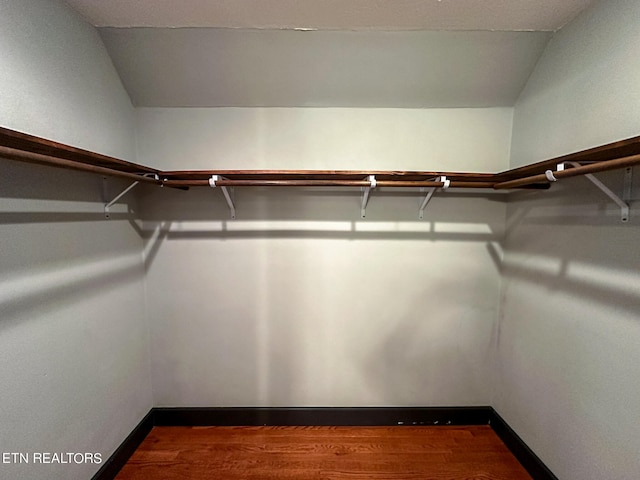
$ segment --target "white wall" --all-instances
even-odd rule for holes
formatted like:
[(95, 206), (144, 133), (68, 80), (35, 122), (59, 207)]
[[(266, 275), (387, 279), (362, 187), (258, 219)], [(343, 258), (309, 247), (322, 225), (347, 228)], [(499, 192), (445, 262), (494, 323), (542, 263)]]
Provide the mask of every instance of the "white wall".
[[(236, 189), (237, 221), (228, 221), (228, 210), (220, 192), (208, 189), (146, 191), (141, 205), (151, 234), (147, 244), (147, 276), (149, 315), (153, 319), (152, 360), (155, 401), (159, 406), (246, 406), (487, 405), (492, 389), (487, 380), (491, 366), (500, 277), (487, 245), (501, 237), (505, 208), (499, 197), (457, 196), (432, 200), (423, 223), (417, 219), (420, 194), (414, 191), (403, 195), (374, 192), (364, 221), (359, 216), (359, 190)], [(419, 111), (408, 110), (292, 109), (197, 109), (165, 110), (143, 109), (138, 113), (139, 161), (166, 169), (195, 168), (289, 168), (501, 170), (507, 167), (511, 109)]]
[(0, 126), (83, 148), (133, 161), (135, 154), (131, 103), (108, 54), (96, 30), (60, 0), (3, 0), (0, 4), (0, 86)]
[[(148, 329), (145, 316), (141, 237), (129, 222), (133, 218), (122, 205), (111, 222), (103, 219), (101, 177), (20, 164), (0, 159), (0, 396), (0, 452), (22, 452), (30, 456), (35, 452), (96, 452), (106, 460), (152, 406), (148, 351)], [(132, 108), (95, 30), (59, 1), (10, 0), (0, 2), (0, 125), (127, 159), (135, 159)], [(101, 465), (14, 465), (0, 463), (0, 477), (15, 479), (88, 479)], [(109, 182), (113, 192), (123, 185), (119, 182)]]
[[(640, 256), (640, 212), (636, 201), (629, 224), (620, 223), (620, 210), (583, 177), (559, 182), (548, 192), (519, 194), (510, 199), (507, 219), (502, 307), (498, 346), (499, 373), (494, 407), (561, 480), (637, 478), (640, 465), (637, 449), (640, 437), (637, 426), (640, 422), (640, 366), (640, 305), (638, 263)], [(514, 166), (639, 134), (640, 97), (638, 93), (640, 37), (636, 20), (640, 15), (640, 3), (633, 1), (601, 1), (557, 33), (546, 51), (515, 109), (512, 162)], [(622, 191), (622, 172), (600, 175), (617, 193)], [(636, 171), (635, 186), (640, 182)]]
[(517, 103), (514, 115), (514, 133), (512, 147), (512, 166), (516, 167), (580, 150), (639, 135), (640, 101), (640, 64), (637, 59), (640, 48), (640, 31), (637, 27), (640, 10), (640, 2), (633, 0), (600, 0), (553, 36), (539, 61)]
[(506, 169), (507, 164), (513, 108), (461, 109), (369, 109), (347, 108), (190, 108), (141, 108), (136, 110), (140, 162), (163, 170), (194, 169), (376, 169), (470, 171), (488, 172)]
[[(97, 451), (107, 457), (152, 405), (150, 377), (157, 405), (493, 405), (561, 479), (633, 478), (640, 467), (633, 446), (638, 443), (638, 310), (638, 208), (627, 225), (618, 224), (617, 212), (583, 179), (567, 180), (550, 192), (519, 193), (510, 200), (503, 264), (492, 246), (502, 239), (505, 209), (502, 197), (455, 196), (431, 201), (425, 222), (417, 222), (417, 196), (374, 192), (366, 220), (359, 219), (359, 191), (237, 190), (238, 221), (230, 222), (220, 191), (143, 189), (142, 207), (148, 228), (144, 245), (126, 210), (107, 223), (100, 216), (100, 182), (96, 177), (2, 162), (0, 312), (1, 451)], [(425, 169), (496, 171), (542, 159), (638, 134), (638, 34), (635, 25), (640, 8), (636, 1), (601, 1), (555, 35), (514, 109), (436, 110), (352, 109), (141, 109), (136, 116), (95, 31), (59, 2), (21, 0), (0, 3), (0, 125), (135, 161), (133, 132), (138, 128), (137, 161), (160, 168)], [(2, 475), (14, 478), (88, 478), (98, 466), (0, 466)], [(148, 313), (153, 320), (151, 374), (143, 303), (146, 270)], [(500, 323), (496, 322), (500, 276), (503, 280)], [(620, 174), (609, 174), (606, 181), (619, 185)], [(498, 366), (496, 386), (486, 382)]]
[[(640, 249), (637, 241), (640, 234), (640, 208), (633, 209), (631, 224), (620, 223), (620, 210), (612, 207), (605, 197), (584, 179), (569, 180), (554, 188), (555, 193), (519, 195), (510, 200), (504, 266), (503, 298), (498, 346), (499, 364), (497, 394), (493, 402), (494, 407), (560, 479), (634, 479), (640, 469), (637, 447), (640, 437), (637, 426), (640, 421), (640, 407), (638, 403), (640, 370), (639, 273), (637, 268)], [(620, 174), (607, 176), (610, 186), (621, 186)]]

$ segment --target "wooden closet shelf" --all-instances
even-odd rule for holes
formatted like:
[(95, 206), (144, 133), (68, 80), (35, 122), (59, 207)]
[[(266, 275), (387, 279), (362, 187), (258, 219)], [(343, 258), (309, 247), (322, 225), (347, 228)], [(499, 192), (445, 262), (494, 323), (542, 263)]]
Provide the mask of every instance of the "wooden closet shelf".
[[(27, 134), (0, 127), (0, 156), (7, 159), (84, 171), (183, 189), (191, 187), (208, 186), (233, 187), (278, 186), (395, 187), (510, 189), (519, 188), (548, 188), (551, 182), (563, 178), (629, 167), (640, 163), (640, 137), (635, 137), (525, 166), (497, 173), (422, 171), (307, 170), (198, 170), (164, 171), (85, 150)], [(565, 163), (569, 168), (565, 170), (556, 167)]]
[(0, 128), (0, 146), (31, 153), (43, 155), (69, 161), (76, 163), (113, 169), (121, 172), (136, 173), (159, 173), (158, 170), (104, 155), (63, 144), (35, 136), (1, 127)]

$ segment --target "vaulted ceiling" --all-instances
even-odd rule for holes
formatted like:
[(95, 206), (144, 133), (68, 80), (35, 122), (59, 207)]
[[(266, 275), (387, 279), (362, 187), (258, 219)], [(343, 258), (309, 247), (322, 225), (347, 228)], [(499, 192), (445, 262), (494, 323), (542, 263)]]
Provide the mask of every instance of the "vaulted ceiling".
[(551, 35), (590, 4), (592, 0), (183, 0), (66, 0), (70, 5), (97, 27), (132, 100), (136, 106), (195, 107), (235, 106), (240, 107), (402, 107), (406, 108), (507, 106), (514, 104)]

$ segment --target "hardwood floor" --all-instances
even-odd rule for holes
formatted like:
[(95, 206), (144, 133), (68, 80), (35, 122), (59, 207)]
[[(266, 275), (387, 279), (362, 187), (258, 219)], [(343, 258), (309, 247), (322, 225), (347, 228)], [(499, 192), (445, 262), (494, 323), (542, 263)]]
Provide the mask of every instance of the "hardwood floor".
[(449, 427), (400, 427), (154, 427), (150, 433), (118, 475), (116, 480), (140, 480), (209, 479), (224, 480), (247, 479), (315, 479), (319, 480), (368, 479), (408, 480), (413, 479), (456, 480), (532, 480), (489, 426)]

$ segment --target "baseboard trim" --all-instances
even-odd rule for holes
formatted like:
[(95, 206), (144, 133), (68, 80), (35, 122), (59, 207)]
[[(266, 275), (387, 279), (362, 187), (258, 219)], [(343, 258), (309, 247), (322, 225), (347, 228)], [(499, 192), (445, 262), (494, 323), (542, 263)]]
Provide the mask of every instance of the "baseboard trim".
[(100, 469), (92, 478), (92, 480), (113, 480), (154, 426), (154, 409), (152, 408), (115, 451), (106, 461)]
[(542, 461), (493, 408), (489, 424), (495, 432), (516, 458), (527, 471), (532, 476), (534, 480), (559, 480)]
[(492, 411), (491, 407), (397, 407), (343, 408), (321, 407), (273, 408), (199, 408), (154, 408), (154, 424), (160, 426), (254, 426), (267, 425), (290, 426), (381, 426), (404, 425), (488, 425)]
[(559, 480), (492, 407), (484, 406), (469, 407), (330, 407), (259, 408), (247, 407), (158, 407), (151, 410), (95, 475), (91, 480), (113, 480), (137, 448), (154, 426), (338, 426), (373, 426), (418, 425), (435, 426), (490, 425), (496, 433), (532, 477), (536, 480)]

